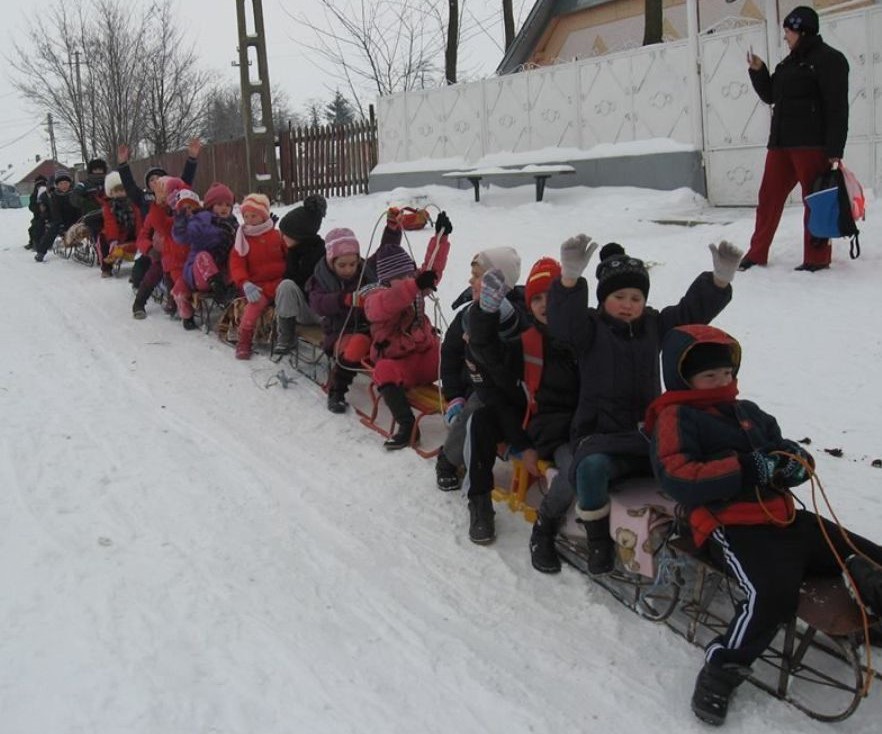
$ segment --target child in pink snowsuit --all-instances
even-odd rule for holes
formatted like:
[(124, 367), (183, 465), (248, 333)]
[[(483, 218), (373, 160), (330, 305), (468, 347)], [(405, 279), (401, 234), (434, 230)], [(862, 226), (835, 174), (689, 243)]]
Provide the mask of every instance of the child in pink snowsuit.
[[(398, 431), (383, 444), (388, 451), (410, 446), (415, 420), (406, 395), (406, 389), (417, 385), (433, 383), (438, 375), (440, 340), (430, 320), (425, 314), (424, 293), (435, 290), (445, 268), (449, 249), (448, 234), (453, 227), (442, 227), (430, 241), (422, 267), (418, 270), (410, 256), (398, 244), (386, 243), (379, 248), (374, 262), (379, 285), (364, 295), (363, 308), (370, 325), (372, 342), (373, 379), (398, 425)], [(442, 213), (438, 219), (449, 224), (446, 214)]]

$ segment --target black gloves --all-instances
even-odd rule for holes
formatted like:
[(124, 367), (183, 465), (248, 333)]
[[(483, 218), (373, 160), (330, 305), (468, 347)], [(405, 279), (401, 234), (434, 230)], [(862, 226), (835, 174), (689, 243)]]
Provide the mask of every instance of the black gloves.
[(436, 290), (436, 285), (438, 278), (437, 274), (432, 270), (426, 270), (415, 277), (415, 282), (420, 290)]
[(437, 235), (449, 235), (452, 231), (453, 227), (451, 222), (445, 211), (441, 211), (435, 221), (435, 230)]

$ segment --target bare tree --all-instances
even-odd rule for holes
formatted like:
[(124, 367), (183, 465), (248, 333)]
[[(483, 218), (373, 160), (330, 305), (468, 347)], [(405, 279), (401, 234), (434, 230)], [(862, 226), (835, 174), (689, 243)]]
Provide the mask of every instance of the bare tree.
[(187, 37), (182, 26), (176, 22), (171, 0), (158, 0), (151, 11), (145, 58), (149, 58), (155, 71), (147, 76), (143, 121), (143, 137), (152, 156), (182, 148), (203, 126), (211, 101), (208, 91), (211, 87), (211, 76), (207, 71), (200, 69), (193, 45), (187, 45)]
[(448, 0), (448, 15), (447, 38), (445, 53), (445, 78), (448, 85), (456, 84), (457, 79), (457, 60), (459, 41), (459, 4), (458, 0)]
[(6, 60), (15, 73), (11, 78), (12, 84), (26, 100), (41, 111), (50, 112), (58, 118), (60, 136), (76, 141), (83, 161), (89, 160), (87, 118), (82, 96), (82, 80), (78, 61), (86, 61), (79, 41), (84, 35), (86, 23), (81, 5), (76, 14), (70, 13), (68, 3), (57, 0), (53, 5), (41, 6), (39, 14), (30, 19), (24, 39), (13, 42), (12, 53), (6, 55)]
[(84, 43), (89, 52), (89, 89), (94, 140), (93, 151), (107, 154), (115, 151), (120, 144), (133, 145), (142, 139), (145, 101), (151, 77), (157, 72), (144, 62), (146, 46), (143, 28), (149, 21), (146, 12), (144, 17), (134, 17), (129, 7), (118, 0), (96, 0), (94, 17), (86, 29)]
[(320, 25), (315, 19), (302, 14), (290, 17), (314, 32), (316, 39), (315, 45), (306, 45), (327, 63), (322, 68), (333, 70), (337, 79), (345, 89), (362, 117), (366, 116), (361, 97), (366, 94), (386, 95), (439, 83), (442, 73), (437, 61), (442, 57), (446, 35), (444, 20), (433, 0), (319, 0), (325, 12), (325, 25)]
[(649, 45), (663, 42), (663, 0), (645, 0), (645, 20), (643, 45)]

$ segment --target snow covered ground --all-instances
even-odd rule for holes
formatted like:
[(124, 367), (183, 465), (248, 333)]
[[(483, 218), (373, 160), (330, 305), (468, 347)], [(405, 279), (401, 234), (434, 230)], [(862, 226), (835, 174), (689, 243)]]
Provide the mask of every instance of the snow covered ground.
[[(286, 390), (265, 385), (278, 368), (261, 357), (244, 364), (213, 336), (186, 332), (151, 305), (147, 321), (133, 321), (126, 279), (100, 280), (97, 270), (54, 258), (39, 266), (23, 248), (28, 212), (0, 210), (0, 439), (0, 734), (288, 734), (294, 732), (704, 732), (687, 704), (702, 654), (667, 629), (639, 619), (571, 568), (550, 578), (529, 566), (527, 523), (500, 508), (496, 544), (478, 548), (466, 538), (467, 512), (460, 496), (435, 490), (433, 466), (410, 451), (386, 454), (378, 437), (349, 416), (331, 416), (317, 387), (302, 377)], [(845, 241), (838, 242), (832, 271), (800, 274), (800, 209), (786, 211), (769, 267), (736, 275), (734, 300), (717, 323), (743, 342), (742, 393), (775, 415), (790, 438), (811, 437), (820, 474), (843, 522), (882, 540), (882, 470), (870, 465), (882, 455), (882, 331), (879, 313), (882, 225), (872, 200), (860, 260), (848, 261)], [(752, 230), (753, 210), (714, 210), (690, 191), (660, 192), (624, 188), (548, 190), (545, 203), (535, 203), (529, 187), (485, 192), (477, 205), (470, 190), (435, 188), (330, 201), (323, 230), (350, 225), (366, 246), (385, 205), (421, 198), (448, 210), (454, 224), (450, 264), (439, 294), (446, 304), (465, 286), (471, 255), (488, 245), (516, 245), (527, 269), (541, 255), (556, 255), (560, 241), (581, 230), (602, 242), (617, 240), (635, 255), (654, 262), (650, 304), (672, 303), (711, 259), (706, 244), (726, 238), (745, 246)], [(831, 728), (747, 685), (733, 703), (727, 731), (823, 732)], [(878, 732), (882, 695), (880, 684), (838, 732)], [(420, 232), (410, 239), (420, 256), (429, 234)], [(692, 228), (653, 220), (705, 221)], [(843, 458), (828, 456), (822, 448), (842, 448)]]

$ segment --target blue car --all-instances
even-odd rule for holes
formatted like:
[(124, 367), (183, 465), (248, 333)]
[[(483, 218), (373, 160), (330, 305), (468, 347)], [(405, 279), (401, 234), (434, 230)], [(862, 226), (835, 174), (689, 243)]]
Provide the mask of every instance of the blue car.
[(17, 190), (13, 186), (6, 184), (0, 184), (0, 208), (20, 208), (22, 204), (21, 198)]

